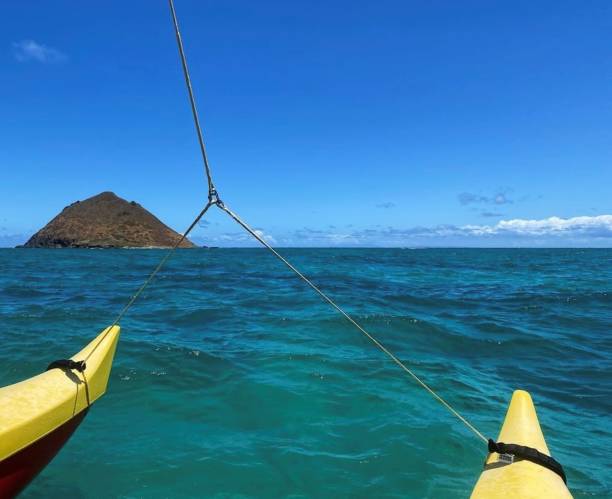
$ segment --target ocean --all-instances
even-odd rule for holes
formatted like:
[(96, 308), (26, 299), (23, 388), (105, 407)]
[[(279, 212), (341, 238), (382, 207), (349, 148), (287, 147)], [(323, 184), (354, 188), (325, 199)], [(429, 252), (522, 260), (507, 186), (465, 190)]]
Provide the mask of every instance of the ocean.
[[(346, 321), (263, 249), (180, 249), (122, 321), (122, 333), (106, 395), (98, 401), (65, 448), (24, 492), (23, 498), (306, 497), (395, 497), (466, 498), (481, 472), (486, 449), (478, 439)], [(552, 455), (563, 464), (574, 497), (611, 498), (612, 440), (612, 249), (286, 249), (281, 251), (486, 435), (496, 438), (513, 390), (520, 388), (531, 392)], [(0, 386), (13, 383), (41, 372), (50, 361), (73, 355), (111, 321), (161, 257), (161, 250), (70, 250), (0, 249)]]

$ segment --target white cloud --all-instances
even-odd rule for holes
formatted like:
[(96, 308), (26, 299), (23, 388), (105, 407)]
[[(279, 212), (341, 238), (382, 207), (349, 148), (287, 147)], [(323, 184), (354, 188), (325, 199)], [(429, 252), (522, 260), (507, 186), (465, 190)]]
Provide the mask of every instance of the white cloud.
[(459, 228), (472, 234), (477, 235), (512, 234), (523, 236), (549, 236), (572, 235), (588, 235), (596, 237), (612, 237), (612, 215), (601, 215), (597, 216), (581, 216), (564, 219), (556, 216), (538, 220), (519, 219), (503, 220), (492, 226), (466, 226)]
[(502, 205), (515, 203), (509, 196), (511, 189), (502, 189), (499, 190), (491, 196), (467, 192), (463, 192), (458, 195), (458, 199), (461, 205), (483, 204)]
[(416, 245), (435, 246), (510, 246), (514, 245), (525, 246), (612, 246), (612, 215), (601, 215), (597, 216), (583, 216), (568, 218), (552, 217), (538, 220), (518, 219), (503, 220), (493, 225), (440, 225), (432, 227), (413, 227), (409, 228), (383, 227), (369, 228), (340, 233), (336, 231), (304, 228), (294, 232), (293, 237), (281, 241), (293, 245), (336, 246), (408, 246)]
[[(210, 233), (205, 237), (194, 236), (191, 240), (198, 244), (207, 245), (219, 245), (229, 247), (235, 246), (239, 247), (248, 246), (259, 246), (260, 244), (254, 237), (245, 231), (237, 231), (233, 232)], [(254, 229), (255, 233), (269, 244), (274, 245), (278, 244), (277, 240), (272, 236), (259, 229)]]
[(10, 233), (0, 228), (0, 248), (13, 247), (23, 244), (28, 240), (29, 236), (24, 234), (16, 234)]
[(264, 233), (264, 231), (260, 229), (255, 229), (254, 232), (261, 238), (270, 244), (276, 244), (276, 242), (275, 238), (270, 235)]
[(291, 236), (284, 238), (281, 242), (288, 245), (319, 246), (351, 246), (360, 244), (360, 237), (355, 231), (340, 231), (333, 226), (328, 229), (314, 229), (306, 227), (295, 231)]
[(22, 62), (34, 61), (47, 64), (60, 63), (67, 60), (67, 56), (57, 49), (41, 44), (40, 44), (33, 40), (24, 40), (17, 42), (13, 42), (13, 53), (16, 60)]
[[(257, 228), (256, 233), (269, 243), (277, 246), (330, 247), (379, 246), (398, 247), (423, 246), (442, 247), (447, 246), (488, 247), (612, 247), (612, 215), (600, 215), (563, 218), (555, 216), (543, 219), (514, 219), (502, 220), (497, 223), (488, 225), (467, 225), (459, 226), (450, 224), (427, 227), (423, 226), (400, 228), (389, 226), (380, 226), (358, 229), (347, 226), (343, 229), (332, 225), (322, 229), (306, 227), (294, 231), (281, 233), (275, 238)], [(209, 235), (201, 244), (217, 244), (221, 246), (258, 246), (257, 242), (246, 232), (237, 231)]]

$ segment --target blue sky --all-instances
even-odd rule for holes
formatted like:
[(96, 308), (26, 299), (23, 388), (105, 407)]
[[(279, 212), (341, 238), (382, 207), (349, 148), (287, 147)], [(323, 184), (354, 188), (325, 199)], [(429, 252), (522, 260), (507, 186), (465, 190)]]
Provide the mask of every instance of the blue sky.
[[(612, 246), (612, 2), (577, 2), (404, 1), (244, 2), (176, 0), (213, 171), (221, 196), (229, 205), (279, 246), (363, 245), (368, 246)], [(20, 243), (69, 203), (108, 190), (141, 203), (176, 230), (186, 227), (206, 199), (206, 188), (166, 1), (26, 2), (5, 3), (1, 9), (0, 91), (3, 118), (0, 122), (0, 246)], [(216, 214), (193, 235), (196, 242), (234, 247), (250, 243), (223, 214)]]

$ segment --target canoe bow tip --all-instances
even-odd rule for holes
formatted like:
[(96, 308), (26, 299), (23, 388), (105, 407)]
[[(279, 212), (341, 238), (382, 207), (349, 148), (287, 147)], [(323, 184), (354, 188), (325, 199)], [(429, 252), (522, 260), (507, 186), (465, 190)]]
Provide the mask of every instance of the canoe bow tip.
[(535, 413), (535, 405), (531, 396), (529, 392), (525, 390), (521, 389), (516, 389), (513, 393), (509, 404), (508, 413), (513, 406), (521, 406), (525, 408), (531, 408)]

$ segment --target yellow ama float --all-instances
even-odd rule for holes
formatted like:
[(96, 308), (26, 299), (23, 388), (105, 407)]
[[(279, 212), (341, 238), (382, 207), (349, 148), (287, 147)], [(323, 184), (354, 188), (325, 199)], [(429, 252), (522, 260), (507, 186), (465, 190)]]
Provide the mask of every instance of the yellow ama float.
[[(486, 458), (485, 467), (472, 493), (472, 499), (498, 498), (557, 498), (561, 499), (572, 497), (566, 485), (563, 469), (552, 464), (553, 470), (540, 463), (536, 463), (512, 454), (505, 455), (492, 451)], [(499, 442), (510, 443), (534, 449), (545, 456), (551, 455), (543, 435), (531, 397), (526, 391), (518, 390), (514, 392), (498, 438)]]

